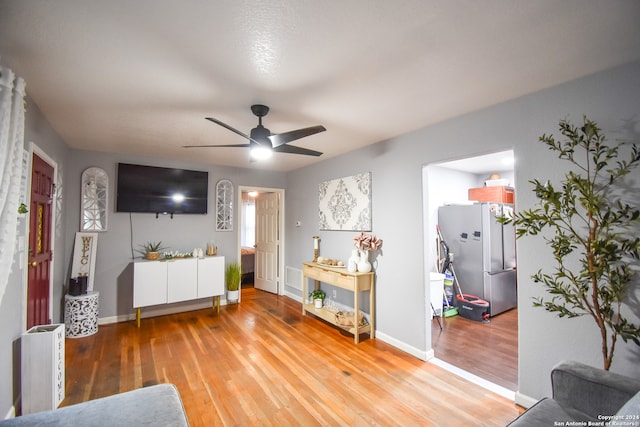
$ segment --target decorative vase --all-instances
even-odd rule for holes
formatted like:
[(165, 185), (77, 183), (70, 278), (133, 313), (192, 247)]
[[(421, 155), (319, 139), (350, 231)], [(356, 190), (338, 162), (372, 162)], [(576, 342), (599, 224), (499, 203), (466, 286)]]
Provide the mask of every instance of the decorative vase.
[(321, 309), (323, 305), (323, 299), (317, 298), (318, 299), (314, 299), (314, 304), (316, 309)]
[(351, 256), (348, 260), (347, 265), (347, 271), (350, 272), (356, 272), (357, 270), (357, 265), (360, 259), (359, 254), (357, 249), (353, 249), (352, 252)]
[(364, 251), (360, 251), (360, 258), (357, 264), (357, 270), (360, 272), (367, 273), (365, 272), (370, 272), (372, 268), (371, 264), (369, 261), (369, 251), (367, 250), (362, 250)]

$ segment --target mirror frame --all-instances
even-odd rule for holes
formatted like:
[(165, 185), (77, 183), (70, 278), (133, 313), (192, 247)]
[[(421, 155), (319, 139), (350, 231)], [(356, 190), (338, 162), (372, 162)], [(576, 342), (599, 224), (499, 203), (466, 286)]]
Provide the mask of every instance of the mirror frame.
[(80, 231), (85, 232), (102, 232), (107, 231), (107, 221), (108, 217), (107, 212), (109, 179), (107, 174), (103, 169), (96, 167), (90, 167), (83, 171), (81, 179), (81, 195), (80, 218)]

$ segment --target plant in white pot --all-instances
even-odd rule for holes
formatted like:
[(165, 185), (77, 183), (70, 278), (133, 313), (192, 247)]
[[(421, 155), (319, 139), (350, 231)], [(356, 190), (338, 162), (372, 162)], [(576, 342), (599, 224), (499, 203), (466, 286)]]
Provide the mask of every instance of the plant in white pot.
[(241, 267), (239, 263), (235, 262), (231, 262), (226, 266), (225, 273), (225, 279), (227, 290), (227, 301), (235, 302), (239, 300), (239, 290), (241, 279)]
[(325, 292), (320, 289), (315, 289), (309, 293), (309, 297), (314, 301), (315, 308), (319, 309), (323, 307), (323, 302), (326, 296)]

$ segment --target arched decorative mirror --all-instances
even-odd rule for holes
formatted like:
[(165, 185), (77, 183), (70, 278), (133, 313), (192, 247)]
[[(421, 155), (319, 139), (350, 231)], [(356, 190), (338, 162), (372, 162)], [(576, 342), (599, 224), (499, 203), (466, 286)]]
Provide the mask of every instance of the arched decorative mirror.
[(108, 177), (106, 173), (102, 168), (92, 167), (85, 170), (82, 174), (81, 183), (82, 181), (81, 198), (81, 231), (94, 231), (98, 232), (107, 230), (107, 205), (108, 183)]
[(233, 231), (233, 200), (234, 190), (232, 182), (226, 179), (223, 179), (218, 182), (216, 186), (216, 231)]

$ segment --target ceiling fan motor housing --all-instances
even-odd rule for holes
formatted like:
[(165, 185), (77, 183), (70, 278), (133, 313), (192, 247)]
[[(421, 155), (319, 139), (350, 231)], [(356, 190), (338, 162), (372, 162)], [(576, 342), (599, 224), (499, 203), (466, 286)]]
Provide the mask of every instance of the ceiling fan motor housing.
[(271, 136), (270, 130), (266, 128), (260, 123), (257, 127), (252, 129), (250, 135), (252, 139), (258, 142), (262, 145), (271, 147), (272, 145), (270, 139), (269, 141), (269, 136)]

